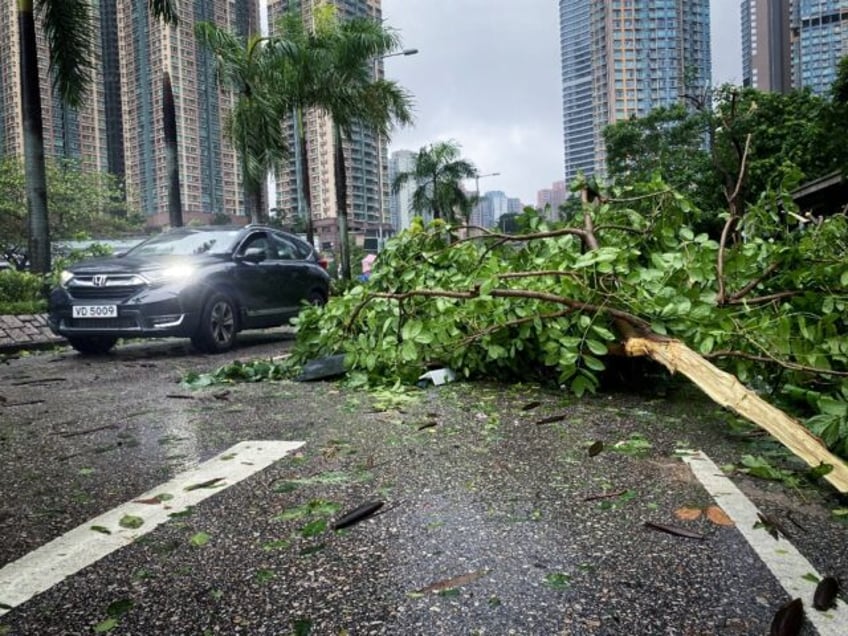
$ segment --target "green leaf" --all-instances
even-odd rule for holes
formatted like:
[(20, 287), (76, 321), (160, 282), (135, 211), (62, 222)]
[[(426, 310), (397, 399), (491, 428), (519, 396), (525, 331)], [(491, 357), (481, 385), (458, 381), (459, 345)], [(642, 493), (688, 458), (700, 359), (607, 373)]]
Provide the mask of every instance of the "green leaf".
[(125, 515), (119, 520), (119, 525), (124, 528), (131, 529), (137, 529), (143, 525), (144, 521), (141, 517), (133, 515)]
[(107, 615), (114, 618), (118, 618), (132, 609), (133, 605), (134, 605), (132, 600), (128, 598), (124, 598), (113, 602), (107, 608)]
[(190, 539), (190, 544), (195, 547), (203, 547), (208, 543), (210, 539), (210, 535), (204, 532), (200, 532), (193, 535)]
[(96, 625), (92, 630), (96, 633), (105, 633), (110, 631), (118, 626), (118, 619), (111, 617), (102, 621)]
[(305, 538), (310, 538), (318, 535), (322, 533), (326, 530), (328, 524), (326, 519), (320, 519), (307, 523), (300, 531), (301, 536)]

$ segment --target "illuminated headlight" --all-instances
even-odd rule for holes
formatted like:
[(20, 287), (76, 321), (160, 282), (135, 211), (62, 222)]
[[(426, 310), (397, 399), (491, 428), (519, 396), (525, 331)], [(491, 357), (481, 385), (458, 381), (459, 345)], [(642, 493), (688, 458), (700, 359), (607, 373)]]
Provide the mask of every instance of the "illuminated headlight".
[(174, 282), (189, 279), (194, 273), (195, 269), (192, 265), (184, 264), (177, 264), (159, 270), (155, 270), (144, 272), (144, 276), (150, 284), (159, 284), (169, 282)]
[(65, 286), (74, 278), (74, 274), (67, 270), (63, 270), (60, 274), (59, 281), (61, 286)]

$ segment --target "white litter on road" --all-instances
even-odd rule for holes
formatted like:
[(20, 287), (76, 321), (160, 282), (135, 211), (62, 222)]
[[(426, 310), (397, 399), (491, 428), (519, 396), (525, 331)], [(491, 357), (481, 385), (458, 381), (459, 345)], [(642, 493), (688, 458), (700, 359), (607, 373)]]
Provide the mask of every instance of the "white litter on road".
[(845, 636), (848, 632), (848, 605), (838, 599), (836, 607), (827, 611), (817, 611), (812, 604), (817, 583), (822, 577), (802, 554), (783, 536), (778, 541), (760, 526), (757, 508), (716, 465), (710, 458), (700, 451), (681, 451), (682, 457), (697, 478), (717, 503), (734, 522), (736, 527), (787, 592), (793, 598), (801, 598), (807, 619), (814, 625), (820, 636)]
[[(265, 468), (301, 446), (305, 442), (269, 441), (247, 441), (237, 444), (213, 458), (159, 486), (83, 524), (0, 569), (0, 616), (19, 605), (114, 551), (128, 545), (141, 536), (148, 533), (169, 519), (171, 515), (182, 511)], [(135, 528), (125, 527), (119, 523), (126, 517), (141, 519), (142, 524)]]

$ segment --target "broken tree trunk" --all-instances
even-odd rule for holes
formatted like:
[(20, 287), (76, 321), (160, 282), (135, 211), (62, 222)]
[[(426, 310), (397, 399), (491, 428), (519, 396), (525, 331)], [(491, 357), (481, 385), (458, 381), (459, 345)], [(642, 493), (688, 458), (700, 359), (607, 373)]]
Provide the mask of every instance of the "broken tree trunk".
[(672, 373), (680, 372), (692, 381), (716, 402), (753, 422), (768, 432), (811, 467), (819, 467), (822, 463), (834, 467), (824, 478), (842, 493), (848, 492), (848, 465), (828, 450), (819, 438), (812, 434), (804, 425), (762, 399), (755, 393), (747, 388), (734, 376), (720, 370), (680, 341), (668, 339), (658, 340), (639, 337), (628, 337), (624, 345), (627, 356), (646, 356), (662, 364)]

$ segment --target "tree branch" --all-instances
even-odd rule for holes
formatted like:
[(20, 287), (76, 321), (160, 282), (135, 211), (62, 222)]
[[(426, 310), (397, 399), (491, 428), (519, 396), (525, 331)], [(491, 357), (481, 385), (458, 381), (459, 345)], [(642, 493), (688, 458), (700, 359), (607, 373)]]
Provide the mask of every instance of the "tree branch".
[(727, 299), (727, 304), (732, 304), (743, 298), (779, 268), (779, 262), (774, 262), (767, 267), (761, 275), (751, 281), (746, 285), (735, 293), (730, 295)]

